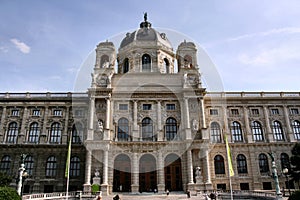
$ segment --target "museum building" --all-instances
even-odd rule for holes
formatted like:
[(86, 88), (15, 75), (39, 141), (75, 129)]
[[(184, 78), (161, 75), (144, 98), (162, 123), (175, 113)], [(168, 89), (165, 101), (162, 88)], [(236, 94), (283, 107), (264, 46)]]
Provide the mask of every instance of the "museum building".
[[(96, 48), (96, 61), (92, 72), (91, 85), (85, 93), (0, 93), (0, 171), (17, 178), (21, 160), (21, 154), (26, 154), (23, 160), (28, 176), (24, 178), (23, 193), (34, 193), (66, 191), (65, 171), (68, 147), (68, 140), (72, 140), (72, 149), (70, 165), (70, 191), (78, 190), (91, 191), (92, 184), (99, 184), (104, 194), (115, 192), (150, 192), (155, 190), (159, 192), (170, 191), (194, 191), (218, 189), (229, 189), (229, 174), (224, 135), (226, 135), (231, 149), (234, 174), (231, 178), (234, 190), (275, 190), (272, 174), (270, 152), (274, 155), (278, 172), (282, 173), (283, 168), (291, 169), (290, 163), (291, 149), (300, 139), (300, 92), (209, 92), (202, 86), (201, 67), (197, 63), (197, 47), (193, 42), (183, 41), (178, 45), (175, 52), (166, 34), (155, 30), (145, 16), (138, 29), (125, 35), (117, 50), (113, 43), (108, 41), (99, 43)], [(280, 175), (279, 180), (281, 187), (287, 187), (286, 177)], [(289, 186), (294, 188), (294, 183), (290, 181)], [(16, 185), (14, 178), (11, 185)]]

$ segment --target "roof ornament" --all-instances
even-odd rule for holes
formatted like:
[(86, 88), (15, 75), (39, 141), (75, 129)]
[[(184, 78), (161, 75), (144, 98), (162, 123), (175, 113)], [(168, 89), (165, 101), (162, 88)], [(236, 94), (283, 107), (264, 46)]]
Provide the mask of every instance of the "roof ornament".
[(144, 21), (140, 23), (140, 28), (150, 28), (151, 27), (151, 23), (147, 21), (148, 19), (148, 17), (147, 12), (143, 12), (144, 16)]

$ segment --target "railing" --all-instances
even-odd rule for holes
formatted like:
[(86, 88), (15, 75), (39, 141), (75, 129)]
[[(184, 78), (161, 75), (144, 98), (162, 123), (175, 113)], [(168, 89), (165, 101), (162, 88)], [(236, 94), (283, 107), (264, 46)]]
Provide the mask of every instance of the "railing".
[[(50, 199), (62, 199), (66, 198), (66, 192), (63, 192), (59, 193), (42, 193), (38, 194), (24, 195), (22, 196), (22, 200), (33, 199), (37, 200)], [(69, 192), (68, 195), (69, 198), (72, 199), (76, 197), (76, 192)]]
[[(276, 192), (274, 191), (258, 191), (240, 190), (234, 190), (233, 193), (234, 196), (237, 197), (241, 196), (258, 197), (265, 197), (265, 199), (275, 199), (276, 197)], [(219, 197), (220, 196), (230, 196), (230, 190), (224, 190), (220, 192), (218, 192)], [(208, 191), (207, 194), (210, 194)], [(223, 198), (226, 199), (228, 198)], [(212, 190), (211, 192), (213, 192)]]
[(300, 92), (207, 92), (206, 97), (212, 97), (210, 98), (216, 97), (221, 98), (230, 97), (238, 97), (249, 98), (254, 97), (252, 98), (265, 97), (300, 97)]
[(51, 92), (43, 93), (28, 93), (30, 92), (24, 93), (10, 93), (6, 92), (8, 93), (0, 93), (0, 98), (51, 98), (55, 97), (57, 98), (61, 97), (65, 98), (68, 97), (77, 98), (84, 97), (88, 97), (88, 94), (86, 93), (73, 93), (69, 92), (63, 93), (49, 93)]

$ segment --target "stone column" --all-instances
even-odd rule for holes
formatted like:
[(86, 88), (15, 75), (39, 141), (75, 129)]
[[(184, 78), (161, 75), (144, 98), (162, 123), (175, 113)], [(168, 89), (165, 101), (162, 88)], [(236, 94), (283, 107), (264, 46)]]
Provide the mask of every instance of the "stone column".
[(201, 124), (202, 128), (205, 128), (203, 129), (207, 128), (206, 123), (205, 114), (204, 99), (202, 98), (200, 99), (201, 111), (201, 118), (200, 116), (201, 120)]
[(205, 149), (205, 159), (204, 157), (205, 166), (204, 164), (205, 168), (204, 171), (205, 169), (206, 179), (206, 184), (211, 184), (211, 178), (210, 174), (211, 176), (210, 169), (210, 163), (209, 154), (207, 149)]
[(191, 150), (187, 150), (187, 170), (188, 184), (191, 184), (195, 183), (193, 181), (193, 165), (192, 158), (192, 154)]
[(185, 128), (185, 138), (188, 140), (192, 139), (190, 125), (189, 107), (188, 102), (188, 98), (184, 98), (184, 108), (185, 112), (184, 114), (186, 127)]
[[(230, 134), (230, 130), (228, 124), (227, 110), (226, 106), (222, 106), (223, 114), (224, 128), (225, 135), (226, 134)], [(227, 137), (229, 143), (230, 141), (231, 143), (231, 137)]]
[(89, 118), (89, 124), (88, 129), (87, 140), (93, 140), (94, 127), (94, 123), (95, 109), (95, 98), (93, 97), (90, 98)]
[(106, 101), (106, 106), (107, 104), (106, 109), (106, 120), (105, 127), (106, 129), (110, 129), (110, 117), (111, 107), (110, 102), (111, 104), (110, 98), (107, 98)]
[(138, 193), (139, 191), (139, 168), (138, 157), (137, 153), (133, 153), (132, 156), (132, 182), (131, 189), (132, 193)]
[(291, 122), (289, 118), (289, 112), (287, 106), (283, 106), (284, 111), (284, 115), (286, 124), (286, 140), (291, 142), (295, 142), (295, 137), (294, 139), (293, 131), (291, 127)]
[(65, 123), (62, 139), (62, 144), (67, 144), (68, 142), (68, 129), (69, 117), (69, 113), (70, 107), (68, 107), (66, 108), (65, 119)]
[(157, 184), (158, 191), (159, 193), (163, 193), (165, 188), (164, 166), (164, 162), (163, 158), (162, 153), (160, 150), (158, 153), (158, 186)]
[(274, 141), (273, 136), (272, 130), (270, 125), (269, 114), (268, 109), (265, 105), (263, 108), (264, 112), (264, 115), (266, 123), (266, 138), (270, 141), (268, 142), (272, 142)]
[(186, 128), (190, 129), (190, 124), (189, 111), (188, 98), (184, 98), (184, 102), (185, 114), (186, 122), (185, 120), (186, 124)]
[(45, 108), (45, 110), (43, 122), (43, 126), (41, 135), (40, 140), (40, 144), (44, 144), (47, 143), (48, 139), (47, 124), (49, 112), (49, 109), (47, 105)]
[(164, 131), (163, 133), (163, 130), (162, 124), (161, 121), (162, 123), (161, 118), (162, 120), (161, 115), (161, 101), (157, 101), (157, 124), (158, 130), (157, 128), (158, 136), (158, 141), (163, 141), (164, 136), (163, 135)]
[(103, 165), (103, 182), (101, 186), (101, 189), (104, 195), (108, 195), (109, 193), (108, 178), (108, 150), (104, 150)]
[(132, 140), (134, 141), (138, 141), (139, 139), (138, 129), (137, 118), (138, 109), (137, 108), (137, 102), (135, 99), (133, 102), (133, 129), (132, 136), (133, 136)]
[(1, 118), (0, 125), (0, 141), (5, 141), (3, 139), (3, 135), (5, 135), (4, 130), (4, 129), (3, 125), (6, 118), (6, 112), (7, 108), (5, 107), (3, 107)]
[(86, 153), (86, 157), (85, 172), (85, 177), (84, 192), (90, 192), (91, 190), (91, 174), (92, 158), (92, 153), (91, 151), (87, 149)]
[(250, 128), (249, 118), (248, 111), (247, 107), (245, 105), (243, 108), (244, 113), (245, 129), (245, 139), (247, 139), (247, 141), (245, 142), (252, 143), (253, 141), (252, 136), (252, 132)]

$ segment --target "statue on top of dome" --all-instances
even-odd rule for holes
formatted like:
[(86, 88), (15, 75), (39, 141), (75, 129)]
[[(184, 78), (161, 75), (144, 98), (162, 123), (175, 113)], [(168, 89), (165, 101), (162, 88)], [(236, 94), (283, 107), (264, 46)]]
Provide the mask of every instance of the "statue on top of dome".
[(144, 15), (144, 20), (146, 23), (147, 19), (147, 12), (145, 12)]

